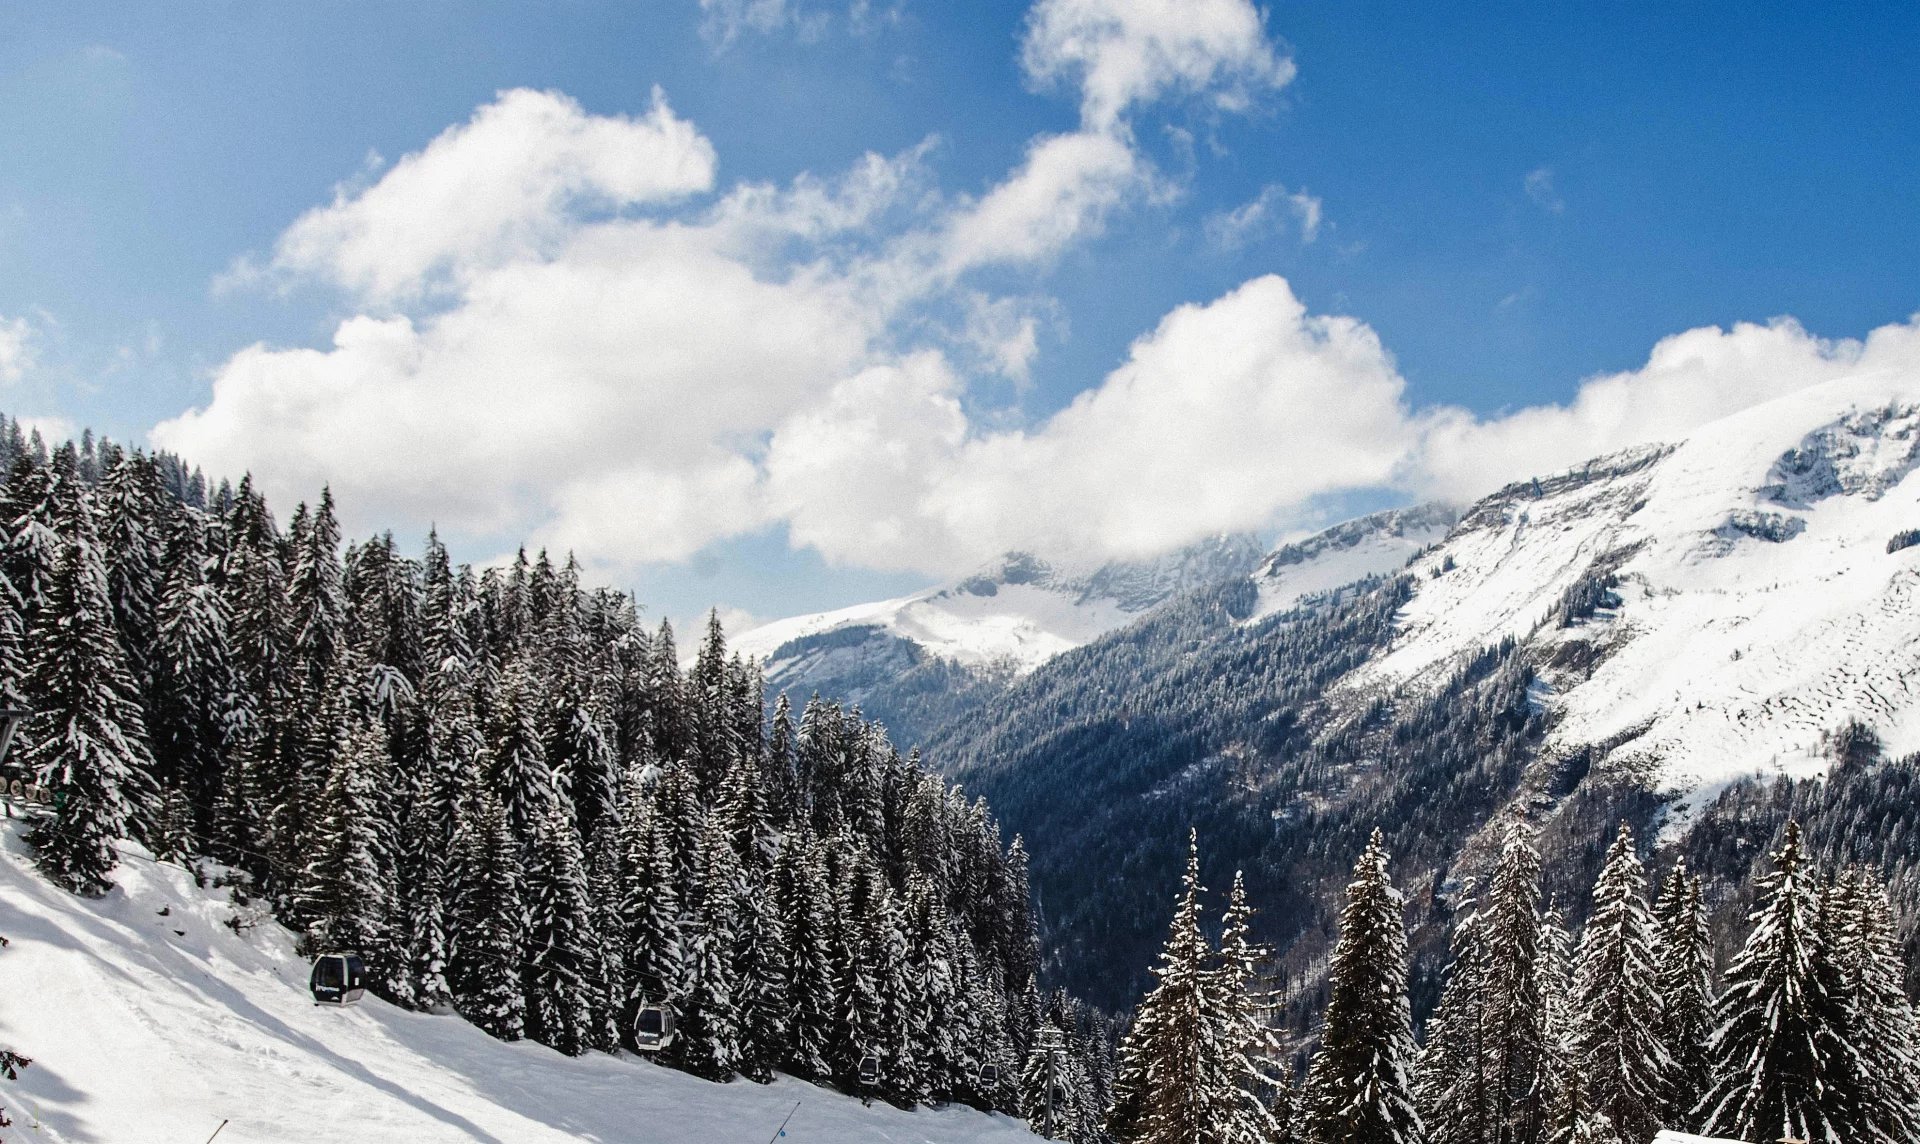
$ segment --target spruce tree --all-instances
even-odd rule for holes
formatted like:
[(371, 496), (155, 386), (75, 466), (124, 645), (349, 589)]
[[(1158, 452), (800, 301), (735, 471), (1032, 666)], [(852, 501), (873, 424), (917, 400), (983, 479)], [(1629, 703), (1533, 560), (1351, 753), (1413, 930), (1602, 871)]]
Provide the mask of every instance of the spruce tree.
[(22, 730), (25, 766), (54, 791), (56, 813), (35, 826), (28, 838), (51, 879), (75, 892), (95, 897), (105, 891), (118, 860), (115, 841), (138, 829), (141, 806), (152, 806), (151, 758), (142, 713), (117, 635), (87, 494), (68, 476), (57, 494), (62, 543), (59, 561), (29, 633), (30, 663), (25, 687), (33, 715)]
[(1121, 1097), (1109, 1126), (1116, 1139), (1152, 1144), (1218, 1140), (1227, 1125), (1237, 1123), (1244, 1095), (1235, 1050), (1241, 1047), (1223, 1020), (1228, 1008), (1211, 948), (1202, 932), (1197, 837), (1191, 834), (1187, 864), (1168, 937), (1153, 971), (1157, 981), (1138, 1009), (1133, 1030), (1123, 1048)]
[(802, 826), (787, 834), (773, 870), (772, 895), (785, 939), (785, 1050), (783, 1067), (794, 1075), (813, 1078), (827, 1076), (836, 1008), (832, 937), (833, 926), (823, 852), (819, 842)]
[(1414, 1050), (1406, 988), (1406, 944), (1402, 898), (1389, 880), (1382, 836), (1376, 829), (1354, 872), (1340, 920), (1340, 935), (1329, 965), (1329, 998), (1318, 1049), (1309, 1072), (1303, 1106), (1307, 1138), (1314, 1144), (1418, 1144), (1424, 1131), (1409, 1092), (1408, 1073)]
[(1815, 1144), (1841, 1144), (1852, 1139), (1857, 1119), (1855, 1095), (1860, 1062), (1847, 1042), (1846, 998), (1837, 995), (1830, 964), (1818, 931), (1818, 883), (1802, 852), (1799, 825), (1791, 821), (1773, 858), (1775, 870), (1759, 881), (1760, 901), (1750, 919), (1755, 925), (1743, 948), (1728, 967), (1716, 1009), (1717, 1025), (1711, 1044), (1715, 1079), (1697, 1113), (1706, 1133), (1755, 1141), (1791, 1137)]
[(1629, 1139), (1649, 1138), (1660, 1128), (1664, 1081), (1673, 1066), (1656, 1034), (1658, 1003), (1653, 924), (1645, 898), (1645, 878), (1629, 827), (1622, 822), (1595, 887), (1592, 912), (1580, 942), (1573, 975), (1574, 1067), (1585, 1076), (1592, 1108), (1605, 1115), (1614, 1129)]
[(459, 826), (452, 853), (452, 932), (449, 980), (458, 1009), (470, 1021), (499, 1040), (516, 1040), (524, 1035), (525, 1003), (521, 967), (526, 922), (518, 841), (510, 828), (503, 806), (490, 790), (481, 790)]
[(730, 841), (716, 825), (707, 832), (694, 894), (689, 899), (681, 932), (685, 963), (685, 984), (677, 1038), (667, 1052), (675, 1066), (711, 1080), (729, 1080), (740, 1065), (742, 1032), (739, 1009), (739, 983), (730, 956), (737, 944), (734, 909), (742, 893), (738, 863)]
[(1664, 1125), (1688, 1132), (1697, 1126), (1692, 1114), (1712, 1081), (1709, 1041), (1713, 1031), (1713, 953), (1700, 879), (1689, 876), (1684, 860), (1679, 860), (1668, 875), (1655, 906), (1658, 966), (1656, 988), (1659, 1002), (1654, 1033), (1669, 1064), (1660, 1089)]
[(1490, 1084), (1494, 1046), (1489, 1044), (1487, 1010), (1495, 983), (1489, 979), (1483, 931), (1485, 919), (1469, 902), (1463, 909), (1451, 939), (1452, 958), (1439, 1006), (1427, 1021), (1424, 1044), (1418, 1056), (1414, 1088), (1415, 1102), (1428, 1131), (1428, 1144), (1478, 1144), (1493, 1139), (1496, 1117), (1506, 1110), (1494, 1101)]
[(1837, 923), (1832, 933), (1839, 976), (1851, 1003), (1847, 1040), (1861, 1061), (1860, 1120), (1866, 1138), (1887, 1143), (1920, 1140), (1920, 1024), (1903, 985), (1904, 965), (1885, 888), (1874, 873), (1860, 866), (1848, 869), (1836, 889)]
[(379, 826), (380, 802), (386, 782), (387, 756), (379, 728), (363, 715), (352, 715), (342, 720), (313, 834), (311, 859), (301, 876), (298, 909), (306, 920), (310, 947), (314, 953), (354, 952), (366, 956), (377, 974), (391, 973), (396, 967), (389, 962), (390, 868), (389, 842)]
[(1271, 999), (1267, 994), (1264, 972), (1271, 950), (1253, 940), (1250, 927), (1254, 911), (1248, 902), (1242, 873), (1236, 871), (1227, 911), (1223, 920), (1218, 964), (1222, 1035), (1238, 1098), (1229, 1107), (1221, 1138), (1225, 1144), (1270, 1144), (1282, 1127), (1273, 1114), (1277, 1098), (1284, 1096), (1285, 1080), (1277, 1074), (1276, 1063), (1280, 1046), (1267, 1020)]
[(1553, 1049), (1540, 971), (1539, 856), (1522, 827), (1509, 832), (1491, 883), (1484, 933), (1484, 1033), (1493, 1124), (1499, 1125), (1502, 1138), (1515, 1144), (1533, 1144), (1540, 1138), (1548, 1111), (1548, 1066)]
[(527, 924), (523, 969), (527, 1036), (568, 1055), (581, 1055), (590, 1047), (592, 1004), (590, 981), (598, 966), (583, 854), (570, 817), (556, 804), (536, 826), (525, 877)]

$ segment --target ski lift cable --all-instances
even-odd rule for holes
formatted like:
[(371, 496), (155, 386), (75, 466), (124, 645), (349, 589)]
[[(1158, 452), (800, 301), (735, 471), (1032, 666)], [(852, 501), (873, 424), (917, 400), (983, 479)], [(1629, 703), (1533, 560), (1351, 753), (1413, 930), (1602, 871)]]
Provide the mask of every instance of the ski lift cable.
[(793, 1107), (781, 1123), (775, 1134), (769, 1139), (769, 1144), (773, 1144), (785, 1135), (785, 1131), (792, 1118), (800, 1106), (801, 1100), (797, 1099)]

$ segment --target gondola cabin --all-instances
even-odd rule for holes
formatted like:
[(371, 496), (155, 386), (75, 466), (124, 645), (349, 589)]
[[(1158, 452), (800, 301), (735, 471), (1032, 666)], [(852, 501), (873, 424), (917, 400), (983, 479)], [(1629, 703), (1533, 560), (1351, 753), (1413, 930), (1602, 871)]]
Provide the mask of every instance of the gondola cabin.
[(863, 1056), (859, 1062), (858, 1075), (860, 1082), (864, 1085), (874, 1085), (880, 1082), (880, 1058), (875, 1054), (870, 1053)]
[(675, 1034), (675, 1013), (670, 1006), (646, 1004), (641, 1006), (636, 1013), (634, 1024), (634, 1039), (636, 1048), (645, 1052), (654, 1052), (665, 1048), (673, 1041)]
[(356, 1003), (363, 997), (366, 985), (366, 972), (364, 960), (359, 955), (345, 954), (328, 954), (315, 959), (310, 978), (310, 989), (315, 1002), (321, 1004), (344, 1005)]
[(998, 1086), (1000, 1079), (1000, 1074), (997, 1066), (989, 1064), (981, 1067), (979, 1078), (981, 1088), (991, 1090)]

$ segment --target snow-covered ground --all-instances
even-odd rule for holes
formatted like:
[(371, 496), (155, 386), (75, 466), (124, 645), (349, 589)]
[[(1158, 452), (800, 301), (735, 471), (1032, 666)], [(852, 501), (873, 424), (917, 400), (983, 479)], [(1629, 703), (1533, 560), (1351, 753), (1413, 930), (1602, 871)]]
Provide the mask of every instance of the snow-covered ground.
[(0, 1042), (34, 1058), (17, 1083), (0, 1081), (0, 1102), (16, 1122), (4, 1139), (103, 1144), (201, 1144), (226, 1120), (218, 1144), (312, 1144), (593, 1141), (639, 1144), (770, 1140), (790, 1110), (786, 1144), (876, 1142), (928, 1144), (1016, 1144), (1034, 1139), (1019, 1121), (962, 1108), (902, 1110), (859, 1102), (804, 1082), (712, 1084), (629, 1057), (566, 1058), (536, 1044), (496, 1042), (456, 1017), (408, 1013), (371, 998), (345, 1009), (314, 1006), (306, 991), (307, 963), (293, 955), (290, 935), (268, 922), (239, 937), (224, 924), (234, 912), (223, 891), (200, 890), (180, 867), (155, 864), (129, 848), (114, 891), (101, 901), (84, 901), (56, 889), (33, 871), (15, 822), (0, 826), (0, 931), (12, 944), (0, 952)]

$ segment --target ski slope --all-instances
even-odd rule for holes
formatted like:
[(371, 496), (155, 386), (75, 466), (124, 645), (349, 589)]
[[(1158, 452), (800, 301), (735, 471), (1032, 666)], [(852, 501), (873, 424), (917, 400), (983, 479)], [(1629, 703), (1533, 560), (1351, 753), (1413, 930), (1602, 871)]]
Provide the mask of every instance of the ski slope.
[(198, 889), (184, 869), (153, 863), (127, 843), (116, 889), (101, 901), (83, 901), (55, 888), (33, 870), (16, 821), (0, 825), (0, 933), (12, 943), (0, 952), (0, 1041), (34, 1059), (16, 1083), (0, 1081), (0, 1102), (16, 1122), (0, 1139), (75, 1144), (201, 1144), (224, 1122), (218, 1144), (360, 1144), (364, 1142), (534, 1144), (567, 1141), (650, 1144), (770, 1141), (789, 1110), (786, 1144), (1012, 1144), (1033, 1139), (1021, 1121), (962, 1108), (903, 1110), (860, 1102), (804, 1082), (712, 1084), (630, 1057), (567, 1058), (536, 1044), (496, 1042), (456, 1017), (408, 1013), (371, 998), (345, 1009), (314, 1006), (306, 993), (307, 963), (293, 954), (290, 933), (268, 922), (238, 936), (225, 925), (234, 912), (223, 891)]

